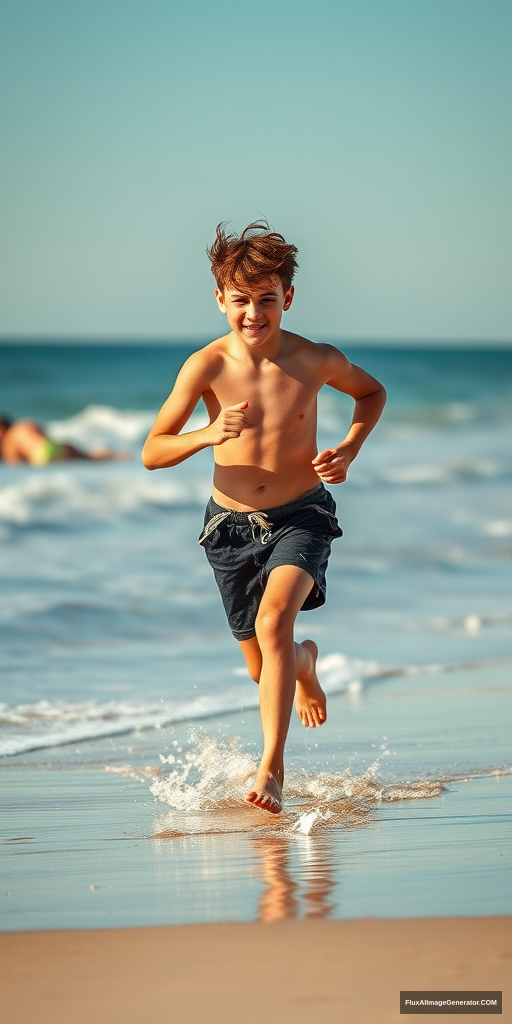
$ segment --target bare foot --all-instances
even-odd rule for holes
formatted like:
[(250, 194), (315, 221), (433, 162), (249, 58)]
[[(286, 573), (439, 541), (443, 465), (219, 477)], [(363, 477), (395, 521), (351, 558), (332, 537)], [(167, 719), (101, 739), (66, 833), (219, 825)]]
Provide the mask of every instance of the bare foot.
[(326, 697), (321, 687), (316, 674), (316, 662), (318, 654), (317, 644), (311, 640), (306, 640), (300, 645), (306, 654), (306, 669), (301, 671), (301, 675), (296, 684), (295, 707), (303, 725), (307, 727), (320, 727), (327, 719), (326, 706)]
[(246, 800), (250, 803), (274, 814), (279, 814), (282, 810), (282, 786), (275, 775), (269, 772), (259, 770), (256, 778), (254, 788), (246, 795)]

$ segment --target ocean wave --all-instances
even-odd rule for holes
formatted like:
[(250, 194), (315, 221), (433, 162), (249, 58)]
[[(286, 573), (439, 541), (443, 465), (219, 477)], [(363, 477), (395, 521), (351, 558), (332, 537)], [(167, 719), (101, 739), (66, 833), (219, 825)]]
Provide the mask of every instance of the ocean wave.
[[(156, 416), (156, 410), (144, 411), (118, 409), (110, 406), (90, 405), (74, 416), (64, 420), (55, 420), (47, 423), (47, 430), (51, 437), (58, 441), (71, 443), (87, 449), (102, 445), (117, 447), (120, 443), (129, 444), (142, 443), (149, 431)], [(208, 421), (206, 414), (195, 413), (188, 422), (186, 429), (191, 430), (204, 426)]]
[(116, 444), (116, 442), (133, 443), (142, 439), (148, 433), (156, 414), (152, 411), (119, 410), (113, 407), (92, 405), (87, 407), (77, 414), (67, 419), (50, 421), (47, 425), (48, 434), (58, 441), (71, 443), (86, 448), (104, 444)]
[(390, 484), (405, 485), (411, 485), (446, 484), (458, 479), (468, 479), (494, 478), (504, 475), (507, 471), (507, 467), (498, 460), (483, 458), (469, 458), (443, 462), (437, 461), (433, 463), (419, 463), (383, 468), (376, 473), (383, 481)]
[[(95, 701), (70, 702), (42, 700), (36, 703), (11, 706), (0, 703), (0, 756), (15, 755), (34, 750), (80, 742), (152, 728), (161, 729), (174, 723), (200, 720), (230, 713), (244, 709), (258, 708), (258, 688), (253, 684), (242, 683), (215, 694), (203, 695), (192, 700), (176, 703), (161, 700), (156, 702), (118, 701), (99, 702)], [(331, 696), (345, 692), (356, 696), (367, 685), (384, 678), (442, 672), (459, 669), (471, 669), (490, 662), (393, 666), (382, 665), (378, 662), (354, 658), (336, 652), (320, 658), (317, 665), (319, 678), (326, 693)]]
[(512, 520), (508, 519), (508, 520), (501, 519), (499, 520), (492, 520), (484, 523), (481, 528), (483, 533), (488, 536), (495, 538), (507, 538), (512, 536)]
[(152, 508), (197, 505), (202, 506), (208, 499), (211, 487), (207, 478), (174, 479), (169, 476), (153, 476), (134, 473), (117, 467), (104, 473), (95, 473), (91, 479), (69, 468), (29, 475), (18, 483), (11, 483), (0, 489), (0, 521), (18, 526), (49, 525), (77, 525), (85, 522), (114, 520), (119, 516), (143, 514)]
[[(151, 728), (161, 728), (176, 722), (191, 721), (229, 713), (242, 708), (258, 708), (258, 691), (256, 685), (242, 683), (214, 695), (206, 695), (176, 705), (169, 702), (146, 703), (119, 701), (100, 702), (88, 701), (74, 703), (41, 701), (34, 704), (21, 704), (14, 707), (0, 704), (0, 755), (12, 755), (43, 748)], [(356, 692), (360, 690), (365, 680), (388, 674), (388, 670), (374, 662), (350, 658), (340, 654), (331, 654), (318, 661), (318, 671), (326, 692), (332, 694), (345, 691)]]

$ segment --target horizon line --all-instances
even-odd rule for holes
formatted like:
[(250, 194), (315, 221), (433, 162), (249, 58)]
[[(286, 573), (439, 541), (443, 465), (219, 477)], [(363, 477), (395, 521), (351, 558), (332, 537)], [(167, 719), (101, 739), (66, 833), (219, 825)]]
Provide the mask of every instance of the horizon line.
[[(107, 345), (118, 346), (179, 346), (206, 345), (215, 339), (195, 336), (132, 336), (114, 335), (110, 336), (94, 335), (0, 335), (0, 346), (57, 345), (102, 347)], [(364, 338), (328, 335), (315, 338), (318, 343), (362, 347), (395, 347), (399, 348), (412, 347), (496, 348), (500, 349), (512, 348), (512, 339), (498, 338), (487, 339), (481, 338), (427, 338), (423, 337), (409, 338), (380, 337)]]

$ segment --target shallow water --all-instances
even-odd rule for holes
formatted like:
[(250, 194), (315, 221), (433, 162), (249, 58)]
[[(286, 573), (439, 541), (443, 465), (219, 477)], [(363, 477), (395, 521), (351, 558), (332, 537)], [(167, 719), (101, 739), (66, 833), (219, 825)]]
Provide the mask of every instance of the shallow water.
[[(277, 818), (242, 803), (255, 765), (260, 733), (257, 711), (234, 714), (193, 727), (184, 724), (52, 750), (50, 758), (5, 759), (0, 770), (7, 807), (1, 852), (5, 891), (1, 899), (3, 929), (112, 926), (228, 920), (278, 920), (291, 917), (426, 916), (497, 914), (511, 912), (508, 884), (511, 772), (500, 767), (508, 752), (500, 722), (510, 719), (512, 692), (508, 665), (408, 680), (391, 678), (366, 693), (340, 695), (330, 700), (328, 725), (313, 732), (292, 722), (284, 813)], [(308, 817), (314, 819), (308, 835), (299, 826)]]

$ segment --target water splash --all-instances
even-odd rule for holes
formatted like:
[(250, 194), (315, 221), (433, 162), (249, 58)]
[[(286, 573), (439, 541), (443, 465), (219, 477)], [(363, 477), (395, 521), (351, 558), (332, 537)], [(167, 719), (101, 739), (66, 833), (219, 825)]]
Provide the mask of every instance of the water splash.
[[(155, 797), (172, 809), (160, 817), (156, 823), (155, 838), (170, 838), (178, 835), (259, 830), (309, 833), (311, 828), (342, 827), (366, 824), (373, 819), (379, 804), (406, 800), (431, 798), (440, 794), (449, 779), (419, 779), (388, 783), (379, 778), (380, 762), (386, 751), (360, 774), (355, 774), (348, 768), (337, 772), (291, 771), (286, 776), (284, 811), (278, 817), (268, 815), (246, 804), (245, 797), (251, 786), (257, 769), (257, 761), (243, 750), (237, 737), (227, 740), (206, 736), (197, 730), (190, 734), (190, 746), (172, 765), (172, 770), (164, 775), (165, 768), (158, 768), (150, 789)], [(146, 780), (150, 774), (147, 768), (139, 772), (134, 768), (132, 774)]]
[(155, 797), (177, 810), (194, 811), (238, 805), (245, 795), (248, 786), (256, 771), (257, 762), (241, 749), (237, 737), (224, 741), (196, 733), (190, 735), (191, 749), (185, 752), (166, 777), (157, 779), (150, 788)]

